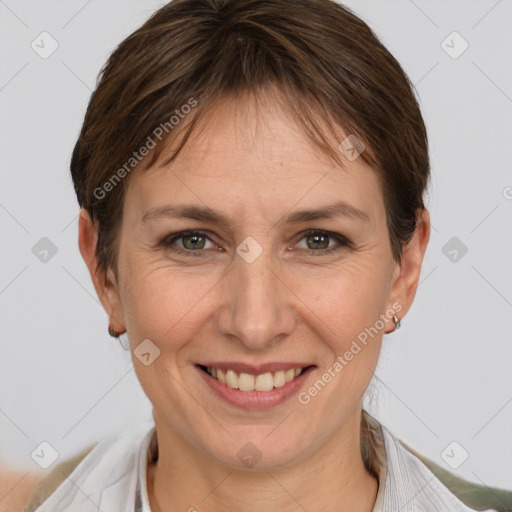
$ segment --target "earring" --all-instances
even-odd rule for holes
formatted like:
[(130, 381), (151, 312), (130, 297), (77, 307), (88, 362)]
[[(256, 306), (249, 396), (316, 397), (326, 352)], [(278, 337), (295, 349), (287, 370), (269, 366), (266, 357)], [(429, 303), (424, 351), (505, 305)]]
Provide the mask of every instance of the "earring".
[(390, 334), (400, 328), (401, 322), (401, 320), (395, 315), (394, 314), (392, 318), (395, 324), (395, 329), (392, 331), (388, 331), (384, 333), (386, 334)]
[(120, 334), (110, 325), (109, 324), (108, 332), (110, 336), (117, 338), (119, 338)]

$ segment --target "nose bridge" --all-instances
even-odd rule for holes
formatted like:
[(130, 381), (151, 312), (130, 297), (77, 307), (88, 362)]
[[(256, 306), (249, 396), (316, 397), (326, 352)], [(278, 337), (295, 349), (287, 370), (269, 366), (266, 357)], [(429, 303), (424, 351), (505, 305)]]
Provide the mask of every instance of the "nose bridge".
[(226, 280), (225, 300), (219, 319), (219, 329), (226, 335), (234, 336), (242, 343), (253, 350), (264, 349), (279, 337), (292, 331), (294, 317), (291, 308), (291, 304), (286, 292), (287, 288), (278, 278), (279, 274), (280, 264), (273, 256), (270, 246), (264, 246), (252, 237), (248, 237), (237, 246), (237, 253), (232, 263), (233, 267)]

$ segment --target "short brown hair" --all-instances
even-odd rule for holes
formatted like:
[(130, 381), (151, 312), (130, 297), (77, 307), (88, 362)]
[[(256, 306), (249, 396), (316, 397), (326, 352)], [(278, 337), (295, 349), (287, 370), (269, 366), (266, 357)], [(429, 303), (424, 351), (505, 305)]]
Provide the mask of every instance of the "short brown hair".
[[(117, 243), (128, 171), (137, 163), (133, 153), (155, 138), (155, 130), (164, 127), (158, 142), (140, 166), (147, 169), (159, 158), (165, 142), (183, 131), (184, 135), (170, 162), (176, 156), (203, 115), (222, 97), (261, 92), (273, 84), (283, 93), (287, 106), (313, 143), (342, 166), (341, 150), (329, 144), (318, 119), (327, 120), (332, 135), (335, 124), (367, 145), (361, 156), (379, 176), (385, 202), (390, 242), (394, 259), (401, 262), (403, 245), (411, 239), (417, 224), (430, 171), (426, 130), (411, 83), (399, 64), (365, 23), (347, 8), (332, 0), (174, 0), (161, 8), (118, 46), (102, 69), (88, 107), (82, 129), (72, 155), (71, 172), (79, 204), (87, 210), (98, 226), (99, 236), (96, 251), (99, 264), (105, 269), (112, 267), (117, 277)], [(187, 117), (186, 130), (172, 130), (171, 116), (177, 116), (190, 102), (196, 102)]]

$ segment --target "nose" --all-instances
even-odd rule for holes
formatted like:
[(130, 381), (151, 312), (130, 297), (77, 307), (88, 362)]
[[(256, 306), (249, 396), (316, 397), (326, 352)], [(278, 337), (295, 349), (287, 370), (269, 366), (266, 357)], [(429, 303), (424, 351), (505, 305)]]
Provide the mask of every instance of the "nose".
[[(232, 263), (233, 267), (223, 281), (222, 301), (217, 311), (217, 325), (221, 335), (234, 339), (245, 347), (254, 351), (263, 351), (269, 348), (292, 333), (296, 324), (296, 311), (294, 307), (294, 298), (298, 300), (285, 282), (280, 270), (282, 266), (273, 256), (270, 248), (265, 248), (259, 256), (253, 261), (242, 252), (236, 254)], [(256, 250), (252, 244), (251, 251)]]

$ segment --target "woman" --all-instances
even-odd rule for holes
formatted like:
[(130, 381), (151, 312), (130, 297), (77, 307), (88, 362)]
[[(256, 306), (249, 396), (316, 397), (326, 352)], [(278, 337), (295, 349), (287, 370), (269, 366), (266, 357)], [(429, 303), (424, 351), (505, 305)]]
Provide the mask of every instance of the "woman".
[(422, 199), (430, 176), (426, 129), (408, 77), (363, 21), (332, 0), (175, 0), (160, 9), (112, 53), (91, 99), (70, 167), (80, 207), (79, 246), (99, 297), (109, 317), (109, 333), (115, 337), (127, 332), (136, 375), (153, 406), (154, 423), (106, 440), (55, 469), (33, 493), (25, 510), (41, 512), (220, 510), (293, 510), (353, 512), (506, 510), (509, 497), (449, 476), (401, 441), (362, 408), (362, 399), (376, 369), (383, 335), (397, 330), (413, 301), (430, 232), (430, 220)]

